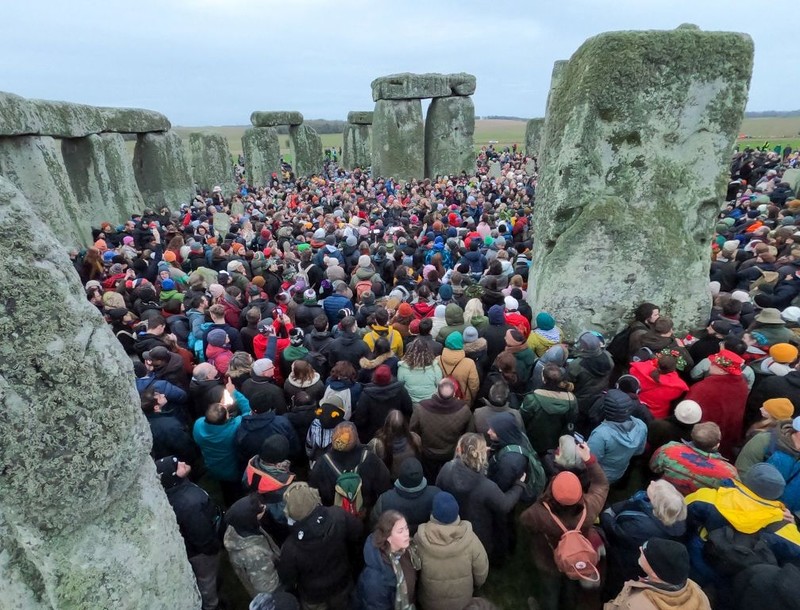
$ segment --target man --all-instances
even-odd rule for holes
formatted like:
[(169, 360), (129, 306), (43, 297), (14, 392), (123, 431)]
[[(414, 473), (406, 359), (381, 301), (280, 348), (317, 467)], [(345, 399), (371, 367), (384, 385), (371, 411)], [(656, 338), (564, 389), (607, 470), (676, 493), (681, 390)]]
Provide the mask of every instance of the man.
[(328, 363), (331, 368), (338, 362), (343, 360), (351, 363), (358, 370), (360, 366), (359, 362), (361, 358), (369, 355), (370, 350), (366, 343), (356, 334), (356, 321), (355, 317), (348, 315), (342, 319), (339, 325), (341, 331), (337, 337), (331, 342), (328, 348)]
[(689, 353), (694, 361), (694, 362), (699, 363), (706, 358), (720, 351), (720, 344), (731, 331), (731, 324), (725, 320), (715, 320), (710, 323), (705, 330), (704, 334), (688, 348)]
[(147, 351), (142, 354), (146, 367), (155, 379), (165, 381), (184, 390), (188, 388), (189, 384), (186, 374), (183, 369), (184, 364), (183, 359), (179, 354), (171, 352), (165, 347), (158, 346)]
[(323, 309), (328, 319), (330, 325), (333, 326), (339, 321), (338, 315), (340, 310), (347, 309), (354, 312), (355, 308), (349, 296), (349, 289), (346, 283), (342, 281), (335, 281), (334, 286), (335, 293), (325, 298), (322, 303)]
[(401, 513), (406, 519), (411, 537), (415, 534), (419, 525), (428, 521), (430, 517), (434, 499), (441, 490), (434, 485), (430, 484), (423, 475), (422, 464), (414, 457), (405, 459), (400, 468), (399, 475), (392, 488), (381, 494), (372, 511), (370, 519), (373, 529), (381, 514), (388, 510), (395, 510)]
[(250, 401), (251, 413), (243, 417), (236, 434), (235, 441), (240, 464), (245, 465), (251, 458), (259, 453), (264, 440), (275, 434), (278, 434), (285, 437), (289, 444), (289, 455), (294, 456), (299, 455), (301, 447), (293, 427), (287, 418), (282, 415), (277, 415), (272, 402), (262, 399), (264, 395), (259, 395), (257, 400)]
[(191, 401), (191, 411), (192, 419), (195, 420), (203, 416), (208, 408), (211, 404), (220, 401), (223, 395), (223, 380), (220, 378), (219, 373), (214, 365), (209, 363), (200, 363), (193, 368), (193, 375), (189, 387), (189, 393)]
[(220, 304), (215, 304), (208, 309), (209, 316), (211, 317), (212, 323), (203, 332), (203, 344), (208, 345), (207, 341), (208, 333), (212, 330), (219, 328), (223, 329), (229, 337), (229, 344), (232, 352), (242, 351), (243, 347), (240, 334), (238, 330), (226, 322), (225, 314), (226, 310), (224, 306)]
[(244, 350), (252, 356), (254, 353), (253, 340), (259, 333), (257, 325), (261, 320), (261, 312), (259, 308), (254, 306), (249, 306), (245, 312), (245, 323), (240, 330), (240, 335)]
[(140, 396), (141, 408), (148, 421), (153, 439), (151, 454), (154, 460), (173, 455), (178, 457), (183, 462), (192, 463), (196, 457), (196, 449), (189, 433), (183, 422), (174, 413), (162, 412), (168, 400), (165, 395), (151, 389), (146, 389)]
[(134, 350), (144, 362), (144, 353), (156, 347), (162, 347), (167, 348), (165, 337), (166, 322), (163, 316), (156, 314), (149, 318), (146, 324), (146, 330), (137, 334), (134, 346)]
[(370, 352), (374, 350), (376, 341), (381, 337), (385, 337), (389, 342), (391, 349), (399, 359), (403, 357), (403, 336), (399, 331), (389, 326), (389, 313), (385, 308), (380, 307), (375, 311), (374, 318), (374, 323), (369, 326), (369, 331), (364, 336), (363, 340), (369, 348)]
[(202, 600), (202, 610), (217, 610), (219, 606), (217, 583), (220, 545), (218, 531), (222, 517), (221, 512), (204, 490), (187, 479), (191, 467), (174, 456), (169, 456), (156, 461), (156, 469), (168, 500), (174, 511), (181, 535), (184, 541), (188, 558), (194, 572)]
[(694, 425), (691, 434), (691, 442), (671, 442), (657, 449), (650, 460), (650, 468), (654, 473), (661, 474), (663, 479), (671, 483), (685, 496), (690, 494), (703, 487), (718, 488), (724, 480), (738, 478), (737, 469), (718, 453), (721, 437), (720, 427), (712, 421)]
[(268, 358), (262, 358), (255, 361), (251, 368), (250, 378), (245, 380), (240, 389), (250, 403), (252, 408), (262, 413), (271, 409), (282, 415), (287, 409), (283, 391), (277, 384), (275, 378), (276, 369), (272, 361)]
[(695, 610), (711, 610), (710, 603), (704, 592), (695, 582), (688, 578), (690, 565), (688, 552), (683, 544), (666, 539), (652, 538), (644, 543), (640, 550), (639, 565), (646, 576), (637, 581), (628, 581), (618, 596), (604, 605), (604, 610), (659, 610), (665, 608), (685, 608)]

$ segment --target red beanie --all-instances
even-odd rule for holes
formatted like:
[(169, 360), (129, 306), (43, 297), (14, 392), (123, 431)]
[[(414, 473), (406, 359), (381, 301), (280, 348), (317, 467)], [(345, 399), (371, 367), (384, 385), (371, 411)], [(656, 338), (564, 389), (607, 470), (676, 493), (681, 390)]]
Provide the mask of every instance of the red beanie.
[(398, 314), (403, 317), (409, 317), (413, 316), (413, 310), (409, 304), (405, 302), (400, 304), (398, 310)]
[(579, 478), (573, 473), (565, 470), (554, 477), (551, 484), (551, 491), (554, 499), (563, 506), (572, 506), (578, 503), (583, 497), (583, 492)]
[(374, 372), (372, 377), (373, 381), (376, 385), (384, 386), (390, 384), (392, 379), (392, 375), (391, 370), (389, 366), (384, 364), (379, 366)]

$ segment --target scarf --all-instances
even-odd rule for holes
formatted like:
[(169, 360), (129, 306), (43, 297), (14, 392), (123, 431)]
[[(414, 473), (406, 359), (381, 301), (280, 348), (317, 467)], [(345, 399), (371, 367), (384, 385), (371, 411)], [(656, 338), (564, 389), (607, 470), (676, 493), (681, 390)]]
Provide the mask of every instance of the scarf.
[(537, 328), (533, 330), (536, 334), (553, 343), (558, 343), (560, 340), (560, 330), (555, 326), (552, 330), (544, 330)]

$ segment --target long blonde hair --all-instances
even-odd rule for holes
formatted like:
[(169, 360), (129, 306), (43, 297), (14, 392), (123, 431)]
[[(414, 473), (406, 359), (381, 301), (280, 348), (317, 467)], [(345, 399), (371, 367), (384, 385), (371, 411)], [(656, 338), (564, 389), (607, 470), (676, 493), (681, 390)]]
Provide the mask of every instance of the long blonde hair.
[(466, 433), (459, 438), (456, 449), (456, 457), (469, 468), (474, 471), (480, 473), (485, 474), (488, 467), (487, 446), (485, 438), (481, 435), (474, 433)]
[(464, 324), (468, 326), (471, 325), (471, 321), (474, 316), (483, 316), (484, 312), (483, 305), (480, 299), (476, 298), (471, 298), (466, 304), (463, 315)]

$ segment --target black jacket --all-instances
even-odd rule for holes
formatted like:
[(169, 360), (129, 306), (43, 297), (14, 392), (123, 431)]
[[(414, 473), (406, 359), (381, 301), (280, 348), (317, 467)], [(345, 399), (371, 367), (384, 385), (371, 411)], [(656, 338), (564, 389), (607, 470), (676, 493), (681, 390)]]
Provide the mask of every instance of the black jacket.
[(408, 421), (412, 414), (412, 402), (403, 382), (395, 380), (388, 385), (382, 386), (371, 384), (364, 385), (358, 402), (353, 411), (352, 420), (358, 429), (360, 439), (362, 443), (367, 443), (374, 437), (376, 432), (385, 424), (386, 417), (391, 410), (396, 409), (401, 411)]
[(404, 487), (397, 480), (393, 488), (381, 494), (373, 509), (370, 522), (374, 526), (381, 514), (388, 510), (395, 510), (401, 513), (406, 519), (412, 537), (415, 534), (420, 524), (428, 522), (431, 516), (433, 500), (441, 490), (433, 485), (428, 485), (425, 478), (419, 487), (408, 489)]
[(306, 333), (311, 333), (314, 329), (314, 319), (319, 315), (325, 313), (321, 305), (313, 305), (299, 304), (295, 311), (295, 326), (300, 328)]
[(221, 379), (217, 378), (203, 381), (198, 381), (193, 378), (190, 383), (189, 390), (192, 418), (197, 419), (204, 416), (209, 406), (214, 403), (219, 401), (223, 395), (224, 388)]
[(196, 447), (188, 430), (182, 422), (172, 414), (162, 413), (151, 413), (146, 416), (152, 433), (153, 441), (151, 452), (151, 457), (155, 460), (174, 455), (181, 461), (188, 463), (192, 463), (196, 457)]
[(328, 361), (331, 368), (339, 361), (349, 361), (357, 370), (360, 368), (359, 363), (360, 359), (369, 355), (370, 351), (366, 343), (359, 337), (353, 333), (342, 332), (338, 337), (331, 342), (328, 348)]
[(344, 590), (352, 584), (352, 572), (348, 556), (355, 557), (363, 528), (360, 521), (340, 508), (317, 506), (309, 516), (291, 525), (291, 533), (282, 546), (277, 568), (281, 582), (289, 587), (297, 586), (302, 600), (311, 603), (321, 603)]
[(752, 566), (742, 571), (733, 578), (733, 597), (734, 601), (733, 610), (752, 610), (756, 607), (760, 610), (800, 610), (800, 598), (797, 594), (797, 584), (800, 580), (800, 568), (788, 562), (782, 567), (774, 566), (765, 564)]
[(786, 376), (768, 376), (755, 387), (748, 398), (747, 409), (748, 415), (756, 413), (763, 405), (764, 401), (774, 398), (788, 398), (794, 406), (794, 412), (793, 417), (800, 415), (800, 371), (790, 371)]
[[(329, 449), (326, 453), (330, 455), (333, 462), (341, 472), (357, 470), (362, 480), (362, 494), (364, 506), (367, 512), (371, 510), (380, 495), (391, 488), (391, 478), (388, 468), (378, 456), (364, 446), (360, 445), (348, 452), (342, 452)], [(332, 506), (335, 499), (335, 487), (338, 476), (329, 464), (327, 458), (319, 457), (309, 475), (309, 485), (318, 488), (323, 505)]]
[(190, 481), (183, 479), (179, 484), (166, 490), (167, 498), (175, 513), (180, 532), (184, 540), (188, 558), (200, 554), (213, 555), (220, 551), (220, 543), (217, 531), (218, 525), (221, 518), (221, 512), (204, 490)]
[(291, 456), (298, 456), (302, 448), (293, 427), (287, 418), (281, 415), (276, 415), (273, 410), (262, 413), (252, 413), (243, 417), (236, 432), (235, 442), (240, 463), (243, 466), (254, 456), (259, 454), (263, 442), (269, 437), (276, 434), (285, 437), (289, 443), (289, 452)]
[[(286, 412), (286, 405), (283, 390), (276, 384), (268, 378), (256, 375), (251, 372), (251, 377), (243, 382), (241, 391), (250, 402), (251, 406), (256, 405), (256, 410), (261, 410), (274, 409), (278, 414), (282, 414)], [(259, 409), (263, 405), (267, 409)]]

